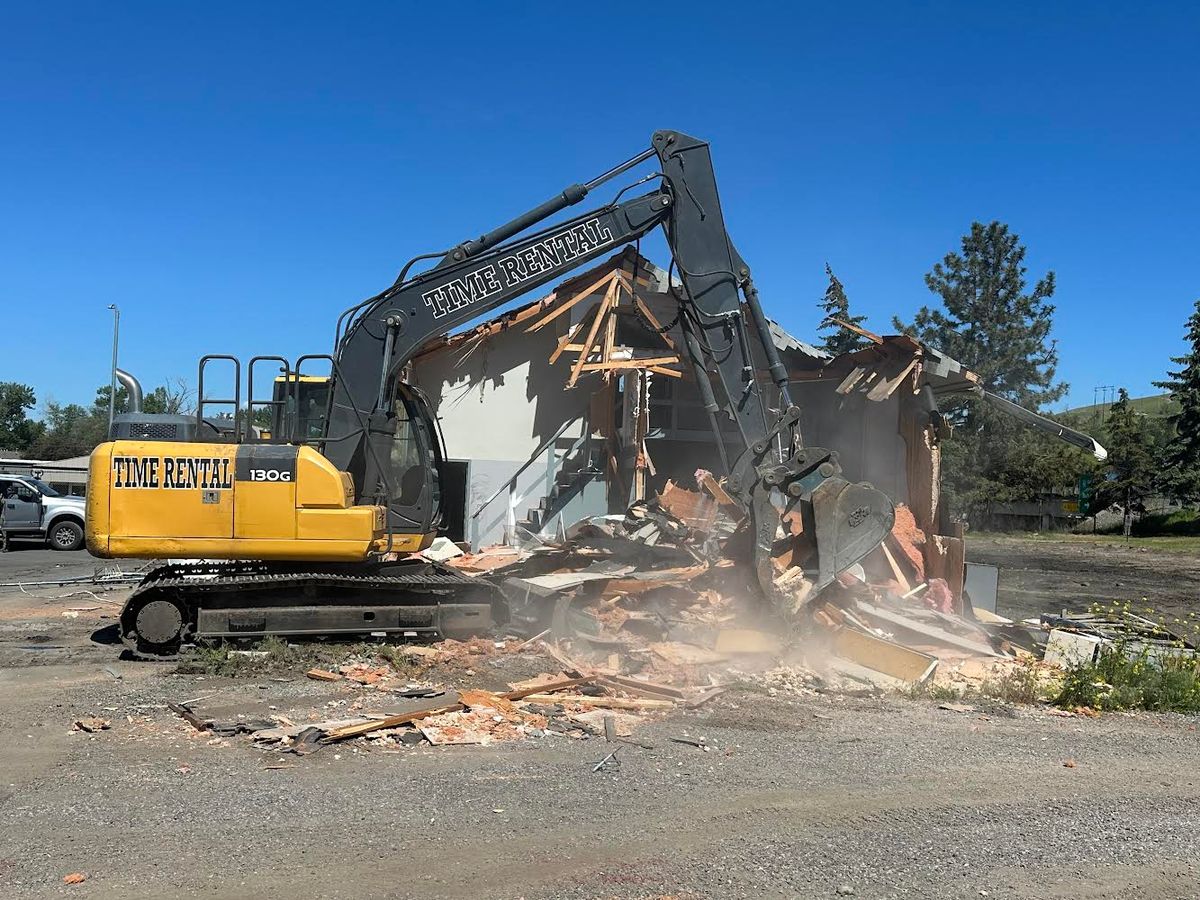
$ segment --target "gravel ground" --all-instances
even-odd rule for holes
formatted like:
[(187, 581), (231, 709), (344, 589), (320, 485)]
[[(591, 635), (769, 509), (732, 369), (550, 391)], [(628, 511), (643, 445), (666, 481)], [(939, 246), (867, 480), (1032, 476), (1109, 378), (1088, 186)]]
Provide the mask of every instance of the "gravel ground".
[[(209, 696), (197, 706), (218, 719), (328, 709), (333, 716), (366, 691), (291, 676), (232, 678), (171, 674), (172, 665), (118, 661), (115, 647), (92, 642), (103, 609), (63, 620), (60, 610), (76, 602), (0, 592), (0, 623), (18, 628), (0, 635), (0, 891), (2, 897), (243, 897), (299, 893), (316, 897), (495, 897), (499, 898), (832, 897), (848, 887), (856, 897), (1181, 898), (1200, 894), (1193, 836), (1200, 827), (1200, 747), (1194, 718), (1145, 714), (1061, 719), (1038, 709), (991, 706), (972, 712), (951, 712), (930, 701), (821, 695), (795, 698), (739, 690), (694, 713), (677, 712), (639, 728), (635, 737), (654, 749), (621, 746), (619, 767), (592, 771), (613, 745), (555, 737), (515, 745), (375, 751), (345, 743), (303, 758), (256, 751), (247, 739), (200, 736), (162, 707), (163, 701)], [(34, 625), (64, 651), (46, 662), (45, 651), (10, 651)], [(69, 728), (83, 714), (109, 717), (113, 728), (90, 736)], [(708, 753), (668, 739), (685, 734), (718, 748)], [(473, 683), (486, 684), (510, 673), (484, 665)], [(64, 874), (86, 872), (84, 885), (64, 886)]]

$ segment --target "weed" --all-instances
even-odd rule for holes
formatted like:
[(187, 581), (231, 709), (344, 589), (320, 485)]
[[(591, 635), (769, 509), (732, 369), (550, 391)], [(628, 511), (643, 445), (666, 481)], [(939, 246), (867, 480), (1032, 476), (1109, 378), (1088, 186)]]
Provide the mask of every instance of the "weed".
[[(1104, 710), (1142, 709), (1156, 711), (1200, 712), (1200, 657), (1190, 651), (1182, 639), (1167, 640), (1164, 645), (1153, 644), (1132, 635), (1101, 644), (1094, 660), (1071, 668), (1066, 672), (1062, 689), (1053, 702), (1063, 708), (1086, 707)], [(1176, 618), (1172, 623), (1177, 633), (1190, 627), (1190, 643), (1195, 645), (1200, 633), (1200, 624), (1192, 613), (1186, 621)], [(1131, 606), (1127, 603), (1103, 608), (1093, 607), (1093, 612), (1102, 612), (1113, 618), (1129, 612)], [(1156, 622), (1166, 632), (1167, 622), (1160, 617)], [(1145, 617), (1153, 616), (1153, 609), (1145, 609)]]
[(979, 688), (979, 695), (984, 698), (998, 700), (1005, 703), (1030, 705), (1047, 698), (1051, 691), (1043, 668), (1032, 657), (1022, 657), (1012, 665), (993, 671), (992, 675), (984, 679)]
[(914, 683), (908, 687), (904, 694), (911, 699), (926, 699), (941, 702), (957, 701), (963, 698), (964, 692), (961, 688), (951, 685), (941, 684), (930, 680), (924, 682)]

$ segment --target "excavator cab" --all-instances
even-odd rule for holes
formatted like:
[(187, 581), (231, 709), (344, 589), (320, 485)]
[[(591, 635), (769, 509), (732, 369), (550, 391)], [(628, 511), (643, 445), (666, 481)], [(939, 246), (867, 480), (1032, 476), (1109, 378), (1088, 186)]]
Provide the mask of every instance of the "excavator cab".
[(319, 440), (324, 436), (333, 381), (330, 376), (292, 374), (275, 376), (272, 397), (277, 411), (273, 415), (268, 437), (273, 433), (292, 441), (306, 442)]

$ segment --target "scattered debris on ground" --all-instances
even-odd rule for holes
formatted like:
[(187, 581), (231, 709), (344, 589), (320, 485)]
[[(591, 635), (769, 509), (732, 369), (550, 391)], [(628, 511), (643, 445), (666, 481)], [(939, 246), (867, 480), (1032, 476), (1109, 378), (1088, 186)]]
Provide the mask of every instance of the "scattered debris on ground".
[[(623, 516), (590, 517), (570, 528), (565, 539), (528, 549), (493, 547), (474, 553), (447, 540), (433, 545), (431, 558), (496, 584), (509, 602), (509, 620), (498, 634), (426, 645), (363, 645), (340, 662), (324, 657), (303, 674), (338, 694), (307, 714), (212, 718), (189, 702), (167, 705), (194, 730), (222, 739), (245, 735), (254, 747), (274, 753), (308, 754), (345, 741), (373, 751), (537, 741), (597, 739), (640, 746), (636, 729), (647, 719), (700, 709), (734, 688), (756, 690), (771, 698), (890, 691), (939, 691), (942, 711), (972, 713), (977, 706), (959, 701), (985, 695), (1002, 701), (1031, 702), (1045, 695), (1040, 658), (1066, 668), (1072, 653), (1130, 634), (1160, 650), (1185, 646), (1179, 637), (1136, 617), (1057, 616), (1017, 623), (992, 613), (974, 616), (969, 599), (945, 578), (930, 577), (923, 546), (928, 539), (903, 505), (898, 509), (895, 528), (876, 549), (808, 604), (799, 620), (783, 623), (763, 604), (750, 565), (747, 525), (712, 473), (697, 471), (697, 491), (670, 482), (660, 497), (634, 504)], [(710, 752), (704, 737), (670, 739)], [(620, 766), (615, 750), (598, 763), (595, 771)], [(81, 718), (75, 728), (91, 732), (104, 726)]]

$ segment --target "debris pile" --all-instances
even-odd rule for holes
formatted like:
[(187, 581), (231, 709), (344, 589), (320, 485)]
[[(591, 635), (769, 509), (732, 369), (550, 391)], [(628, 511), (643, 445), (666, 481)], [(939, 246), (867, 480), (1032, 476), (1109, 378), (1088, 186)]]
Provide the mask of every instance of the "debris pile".
[[(306, 755), (333, 743), (354, 739), (364, 740), (369, 749), (405, 748), (421, 745), (485, 745), (554, 736), (581, 739), (596, 736), (611, 741), (628, 739), (643, 715), (683, 705), (699, 705), (715, 694), (708, 690), (693, 695), (666, 687), (658, 699), (635, 696), (645, 688), (625, 689), (617, 681), (605, 686), (598, 675), (544, 674), (512, 685), (510, 690), (499, 692), (480, 689), (447, 690), (429, 687), (402, 693), (405, 699), (438, 698), (399, 713), (384, 714), (365, 711), (360, 715), (300, 723), (279, 714), (263, 720), (218, 721), (201, 715), (187, 705), (170, 703), (168, 707), (197, 731), (224, 737), (247, 733), (257, 749)], [(356, 685), (360, 682), (321, 669), (306, 674), (328, 682), (327, 674)], [(368, 683), (376, 688), (387, 679)], [(356, 700), (351, 707), (363, 707), (363, 701)]]
[(1198, 649), (1192, 641), (1162, 624), (1125, 609), (1111, 608), (1084, 613), (1064, 611), (1059, 615), (1043, 615), (1037, 619), (1027, 620), (1026, 625), (1041, 628), (1046, 634), (1045, 661), (1067, 668), (1091, 663), (1102, 646), (1117, 646), (1131, 658), (1142, 657), (1155, 661), (1167, 658), (1195, 657)]
[(661, 686), (706, 687), (789, 668), (835, 683), (848, 680), (876, 688), (924, 683), (942, 666), (956, 672), (969, 661), (992, 661), (1012, 655), (984, 626), (953, 611), (963, 607), (945, 579), (928, 576), (925, 535), (906, 506), (898, 506), (895, 527), (874, 551), (806, 606), (804, 620), (784, 624), (764, 608), (749, 562), (750, 544), (738, 509), (713, 474), (700, 469), (695, 492), (669, 481), (658, 498), (633, 505), (625, 515), (587, 519), (570, 529), (567, 542), (534, 550), (512, 565), (493, 570), (519, 618), (544, 623), (557, 646), (570, 646), (578, 671), (595, 672), (602, 683), (646, 679)]

